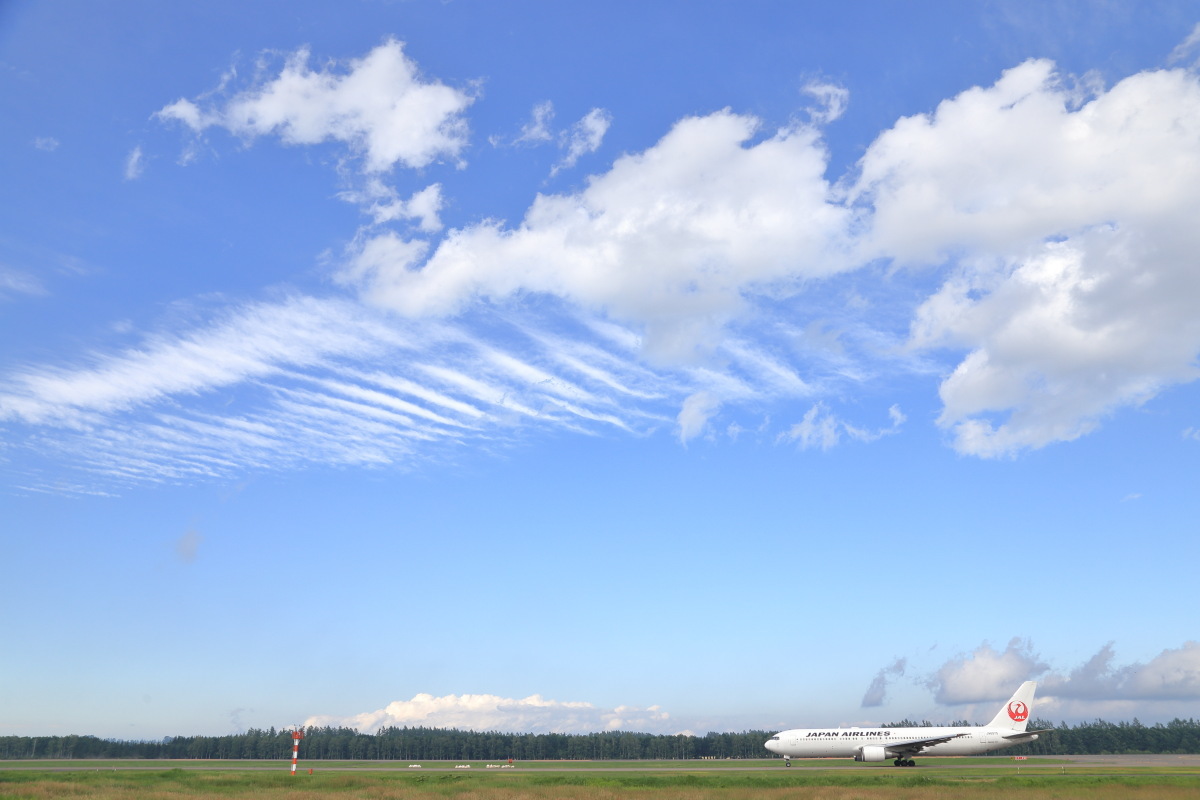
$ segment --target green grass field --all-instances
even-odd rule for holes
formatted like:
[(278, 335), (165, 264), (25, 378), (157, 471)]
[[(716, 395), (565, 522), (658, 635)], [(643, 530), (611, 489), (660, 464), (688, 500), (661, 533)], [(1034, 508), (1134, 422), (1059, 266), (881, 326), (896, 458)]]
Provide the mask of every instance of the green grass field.
[[(49, 770), (140, 769), (207, 769), (288, 771), (290, 760), (153, 759), (40, 759), (0, 761), (0, 771), (15, 769)], [(521, 761), (514, 766), (521, 771), (538, 770), (542, 771), (649, 770), (706, 772), (714, 770), (736, 770), (787, 769), (780, 758), (701, 760), (642, 760)], [(487, 765), (506, 763), (502, 761), (469, 760), (461, 761), (409, 761), (333, 760), (307, 761), (299, 759), (304, 773), (311, 767), (315, 770), (406, 771), (410, 764), (420, 764), (424, 769), (439, 770), (453, 769), (456, 764), (470, 764), (473, 770), (487, 770)], [(953, 758), (922, 758), (921, 766), (993, 768), (1014, 773), (1019, 765), (1011, 760), (988, 757), (957, 757)], [(846, 758), (831, 759), (796, 759), (791, 769), (811, 769), (894, 770), (890, 763), (862, 764)], [(1038, 758), (1019, 763), (1022, 768), (1038, 768), (1071, 764), (1070, 759)]]
[(486, 770), (483, 761), (466, 770), (455, 770), (452, 762), (427, 762), (421, 771), (396, 762), (310, 762), (293, 778), (281, 762), (129, 761), (0, 762), (0, 798), (18, 800), (50, 798), (168, 800), (179, 798), (334, 798), (340, 800), (449, 797), (476, 800), (513, 800), (529, 798), (684, 800), (771, 798), (816, 798), (827, 800), (994, 798), (1089, 800), (1200, 798), (1200, 769), (1175, 767), (1122, 767), (1040, 759), (1019, 764), (983, 759), (924, 759), (925, 769), (904, 769), (809, 760), (787, 770), (777, 762), (522, 762), (513, 770)]

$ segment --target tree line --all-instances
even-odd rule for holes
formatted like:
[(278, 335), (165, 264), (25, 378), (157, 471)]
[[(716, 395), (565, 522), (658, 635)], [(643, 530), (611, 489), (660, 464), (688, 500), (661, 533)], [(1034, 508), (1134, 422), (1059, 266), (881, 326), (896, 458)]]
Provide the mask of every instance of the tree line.
[(1135, 718), (1132, 722), (1113, 723), (1100, 720), (1068, 727), (1065, 722), (1056, 727), (1047, 720), (1035, 719), (1028, 725), (1031, 730), (1051, 728), (1053, 732), (1039, 736), (1038, 740), (1003, 753), (1017, 755), (1116, 754), (1171, 754), (1200, 753), (1200, 721), (1192, 719), (1175, 719), (1166, 724), (1144, 725)]
[[(307, 727), (299, 755), (305, 760), (392, 760), (405, 761), (446, 760), (662, 760), (712, 758), (719, 759), (772, 758), (762, 745), (774, 732), (709, 733), (703, 736), (612, 732), (581, 734), (539, 733), (518, 734), (418, 727), (388, 727), (369, 735), (349, 727)], [(220, 736), (181, 736), (149, 741), (106, 739), (93, 736), (0, 737), (0, 759), (84, 759), (107, 758), (179, 759), (291, 759), (292, 731), (271, 729)], [(1031, 721), (1029, 729), (1050, 729), (1036, 741), (995, 753), (1000, 756), (1162, 753), (1200, 753), (1200, 721), (1176, 719), (1166, 724), (1143, 725), (1140, 721), (1112, 723), (1101, 720), (1069, 726), (1040, 719)], [(905, 720), (882, 727), (933, 727), (932, 723)], [(965, 720), (951, 725), (969, 725)]]
[[(770, 755), (762, 746), (772, 732), (710, 733), (704, 736), (613, 732), (582, 734), (538, 733), (518, 734), (418, 727), (388, 727), (370, 735), (345, 727), (308, 727), (300, 747), (301, 760), (491, 760), (660, 760), (710, 758), (757, 758)], [(291, 759), (292, 731), (270, 729), (222, 736), (179, 736), (150, 741), (132, 741), (83, 736), (41, 737), (0, 737), (0, 759), (158, 758), (173, 759)]]

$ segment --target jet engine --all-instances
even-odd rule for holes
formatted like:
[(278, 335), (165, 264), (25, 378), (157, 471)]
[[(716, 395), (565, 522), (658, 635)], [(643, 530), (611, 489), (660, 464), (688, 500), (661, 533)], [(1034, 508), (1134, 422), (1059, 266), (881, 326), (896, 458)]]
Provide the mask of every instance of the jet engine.
[(859, 748), (854, 756), (854, 761), (867, 762), (878, 762), (886, 760), (888, 757), (885, 746), (867, 745)]

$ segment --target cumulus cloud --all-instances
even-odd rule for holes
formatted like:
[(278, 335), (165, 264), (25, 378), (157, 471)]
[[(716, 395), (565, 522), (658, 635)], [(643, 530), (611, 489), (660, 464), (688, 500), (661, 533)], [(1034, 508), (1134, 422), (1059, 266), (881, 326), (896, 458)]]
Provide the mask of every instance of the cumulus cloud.
[(274, 134), (289, 144), (310, 145), (328, 141), (341, 141), (362, 157), (363, 171), (382, 174), (398, 164), (413, 168), (424, 167), (440, 157), (457, 158), (467, 142), (467, 127), (463, 114), (474, 98), (469, 94), (436, 81), (423, 81), (415, 63), (404, 54), (403, 43), (391, 38), (360, 59), (351, 60), (345, 67), (334, 63), (315, 71), (309, 67), (310, 51), (305, 47), (289, 55), (277, 76), (259, 81), (222, 102), (181, 99), (157, 111), (157, 118), (180, 122), (198, 134), (211, 127), (221, 127), (247, 139)]
[(36, 137), (33, 141), (34, 147), (45, 152), (54, 152), (60, 145), (59, 140), (53, 137)]
[(872, 206), (860, 257), (891, 257), (903, 264), (953, 262), (948, 280), (918, 310), (911, 331), (910, 347), (963, 349), (968, 352), (939, 390), (944, 406), (938, 421), (961, 452), (988, 457), (1078, 438), (1118, 408), (1137, 405), (1171, 385), (1196, 379), (1200, 321), (1193, 312), (1200, 297), (1194, 254), (1200, 247), (1200, 229), (1189, 221), (1200, 200), (1200, 85), (1195, 74), (1181, 70), (1138, 73), (1106, 91), (1072, 85), (1046, 61), (1030, 61), (1007, 71), (994, 86), (969, 90), (940, 104), (935, 113), (905, 118), (877, 138), (864, 156), (850, 198)]
[(402, 215), (409, 218), (418, 219), (421, 231), (432, 232), (440, 230), (442, 226), (439, 216), (443, 203), (443, 199), (440, 184), (433, 184), (415, 193), (404, 203)]
[(824, 179), (825, 154), (812, 130), (784, 129), (773, 136), (748, 145), (760, 125), (757, 120), (725, 111), (679, 122), (659, 143), (643, 152), (619, 158), (608, 173), (591, 178), (586, 189), (574, 194), (539, 195), (518, 228), (507, 228), (492, 220), (450, 232), (422, 264), (420, 260), (427, 245), (386, 234), (364, 241), (343, 272), (371, 302), (410, 315), (453, 313), (480, 299), (502, 300), (524, 292), (552, 293), (588, 309), (602, 311), (643, 331), (646, 354), (652, 359), (685, 364), (703, 357), (718, 343), (724, 324), (744, 309), (744, 294), (773, 291), (800, 277), (827, 275), (845, 266), (829, 246), (848, 221), (848, 212), (827, 202), (828, 187)]
[(1200, 642), (1190, 641), (1175, 649), (1166, 649), (1145, 664), (1136, 663), (1120, 666), (1114, 665), (1115, 653), (1113, 643), (1106, 644), (1084, 664), (1065, 675), (1054, 674), (1048, 675), (1041, 688), (1046, 694), (1065, 699), (1108, 700), (1200, 701)]
[[(238, 89), (232, 70), (211, 92), (167, 105), (156, 114), (197, 134), (219, 127), (247, 140), (270, 136), (297, 146), (337, 141), (362, 161), (357, 187), (340, 196), (362, 206), (375, 222), (355, 234), (336, 278), (394, 319), (356, 303), (305, 298), (236, 309), (217, 325), (147, 339), (139, 349), (94, 354), (85, 365), (17, 368), (0, 382), (0, 420), (103, 432), (103, 464), (130, 450), (119, 415), (152, 408), (161, 418), (139, 429), (163, 459), (200, 441), (170, 427), (203, 430), (212, 419), (182, 419), (167, 405), (232, 387), (269, 387), (270, 396), (238, 419), (217, 413), (223, 438), (246, 463), (259, 463), (298, 430), (308, 431), (313, 450), (355, 463), (389, 463), (398, 454), (462, 431), (489, 438), (516, 419), (589, 431), (598, 427), (640, 431), (675, 423), (681, 443), (702, 434), (717, 411), (769, 399), (806, 397), (813, 405), (777, 441), (826, 450), (845, 439), (867, 442), (900, 431), (906, 416), (893, 405), (888, 426), (874, 429), (844, 421), (830, 408), (814, 346), (827, 317), (862, 309), (862, 339), (878, 344), (854, 353), (841, 325), (821, 343), (841, 385), (946, 358), (938, 422), (961, 453), (999, 457), (1084, 435), (1113, 413), (1197, 376), (1200, 229), (1192, 219), (1200, 201), (1200, 81), (1186, 69), (1139, 72), (1110, 88), (1060, 75), (1049, 61), (1029, 61), (924, 113), (900, 120), (871, 144), (853, 175), (831, 185), (819, 126), (843, 113), (847, 90), (821, 81), (808, 84), (811, 122), (767, 132), (759, 119), (727, 110), (680, 120), (654, 145), (619, 158), (576, 191), (538, 195), (517, 225), (486, 218), (443, 233), (443, 184), (401, 193), (385, 181), (388, 170), (462, 158), (472, 95), (421, 75), (399, 41), (389, 40), (359, 59), (312, 68), (307, 48), (294, 52)], [(599, 147), (611, 119), (597, 108), (566, 131), (552, 131), (553, 105), (537, 105), (517, 142), (559, 142), (566, 165)], [(853, 291), (803, 292), (884, 270), (899, 264), (879, 286), (879, 309), (889, 303), (889, 282), (925, 268), (937, 287), (912, 306), (907, 299), (868, 319), (867, 301)], [(0, 294), (35, 293), (26, 275), (0, 269)], [(501, 345), (470, 325), (509, 315)], [(207, 452), (195, 469), (219, 472), (238, 459)], [(368, 368), (380, 351), (397, 359), (386, 371)], [(126, 174), (136, 177), (145, 156), (135, 147)], [(130, 475), (153, 471), (122, 460)], [(270, 415), (296, 426), (285, 433)]]
[[(1014, 639), (1000, 653), (986, 643), (971, 652), (946, 661), (925, 683), (934, 692), (937, 702), (946, 705), (983, 704), (974, 711), (991, 713), (993, 703), (1007, 698), (1022, 681), (1038, 680), (1035, 714), (1045, 719), (1088, 720), (1134, 718), (1164, 720), (1191, 714), (1200, 704), (1200, 642), (1188, 641), (1178, 648), (1167, 648), (1145, 662), (1119, 663), (1114, 643), (1107, 643), (1080, 666), (1065, 670), (1049, 667), (1035, 651), (1030, 640)], [(886, 667), (875, 679), (864, 700), (878, 698), (889, 674)]]
[(974, 651), (951, 660), (942, 666), (928, 682), (939, 703), (951, 705), (1006, 699), (1017, 685), (1046, 671), (1047, 667), (1032, 650), (1032, 643), (1015, 637), (1002, 652), (997, 652), (986, 642)]
[(537, 695), (516, 699), (487, 694), (471, 694), (435, 696), (421, 692), (409, 700), (395, 701), (383, 708), (346, 717), (314, 716), (305, 721), (304, 726), (345, 726), (370, 734), (387, 727), (431, 727), (514, 733), (583, 733), (620, 730), (653, 733), (675, 733), (670, 716), (658, 706), (643, 708), (622, 705), (612, 709), (599, 708), (588, 702), (550, 700)]

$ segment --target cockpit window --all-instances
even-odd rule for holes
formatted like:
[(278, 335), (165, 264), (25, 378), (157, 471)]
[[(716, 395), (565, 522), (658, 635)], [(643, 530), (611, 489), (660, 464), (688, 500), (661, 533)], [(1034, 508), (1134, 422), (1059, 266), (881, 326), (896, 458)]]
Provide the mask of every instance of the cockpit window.
[(771, 739), (772, 741), (776, 741), (780, 739), (780, 736), (778, 735), (774, 735), (776, 736), (772, 736)]

